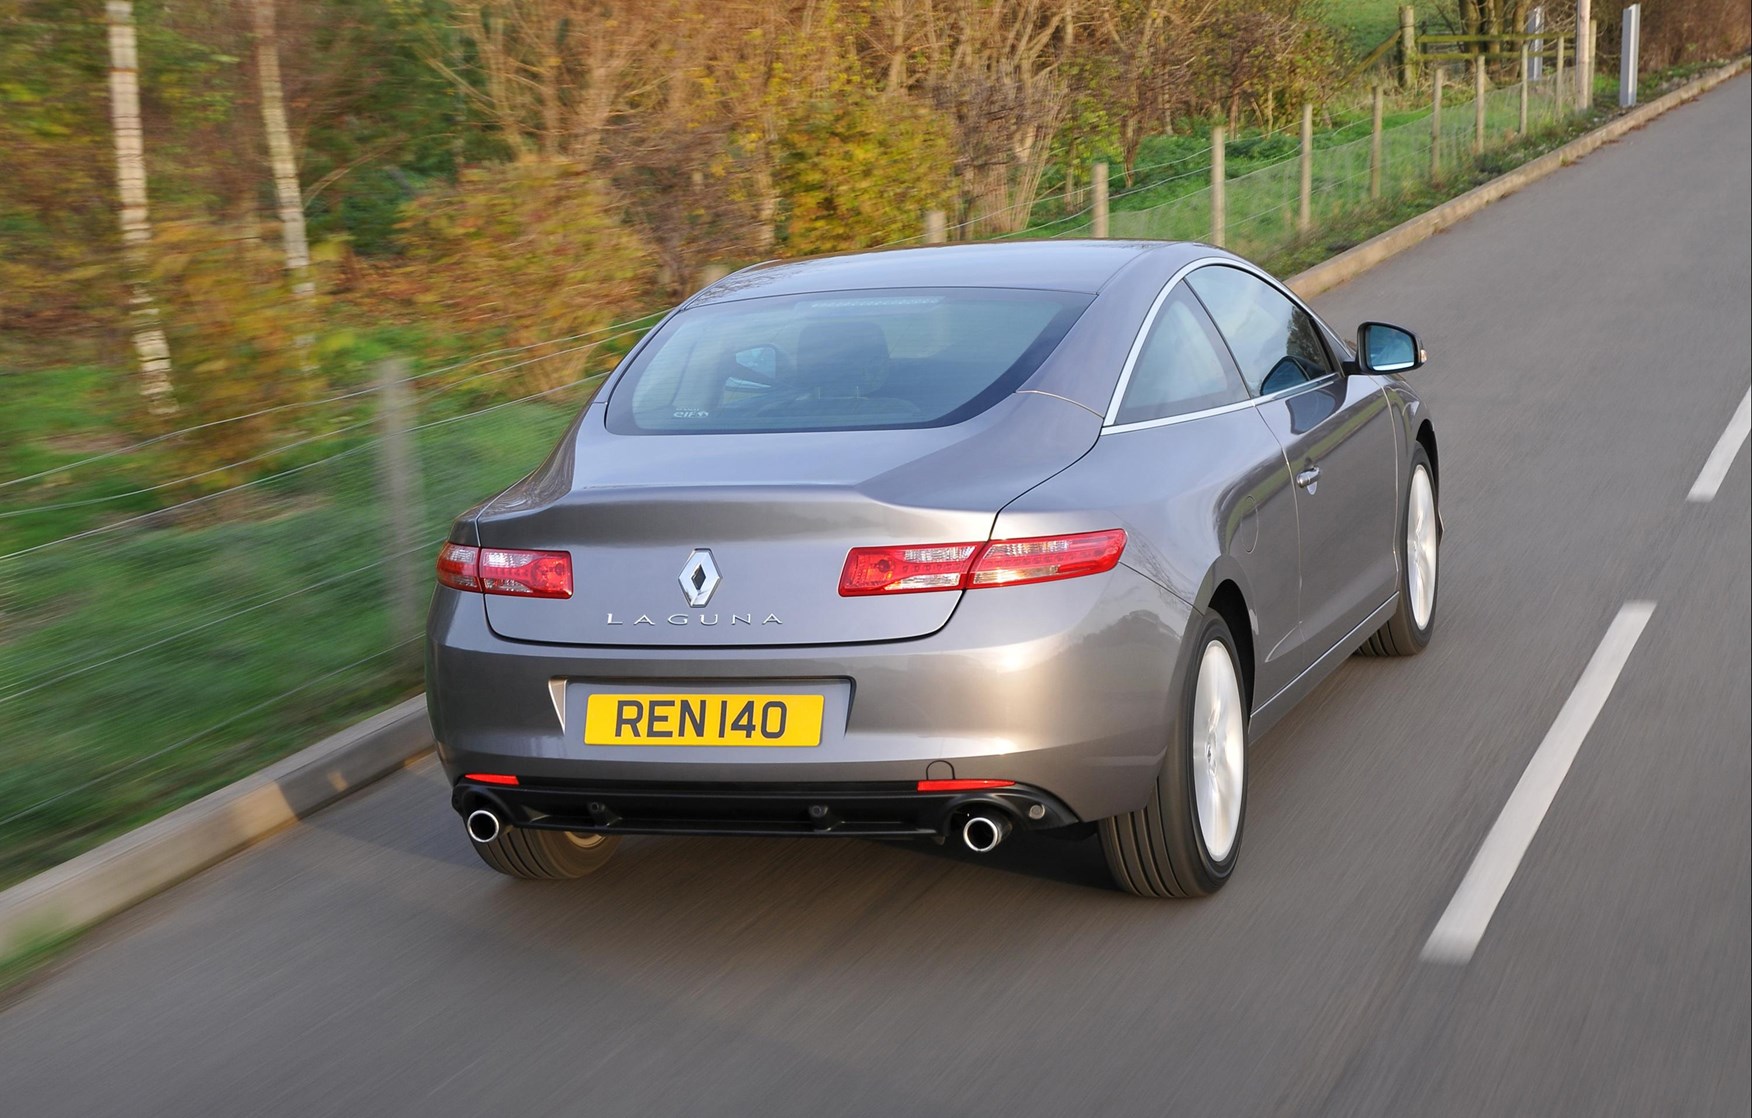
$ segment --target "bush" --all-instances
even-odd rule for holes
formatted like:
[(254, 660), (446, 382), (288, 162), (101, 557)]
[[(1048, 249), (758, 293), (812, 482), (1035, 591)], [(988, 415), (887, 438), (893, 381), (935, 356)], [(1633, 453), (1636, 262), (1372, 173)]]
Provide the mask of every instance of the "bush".
[(1724, 58), (1746, 51), (1752, 44), (1752, 5), (1746, 0), (1642, 0), (1643, 22), (1640, 64), (1644, 70), (1657, 69), (1688, 62)]
[(787, 254), (802, 255), (864, 248), (919, 235), (927, 210), (949, 208), (954, 196), (951, 126), (942, 115), (903, 98), (848, 92), (831, 101), (810, 106), (785, 133), (779, 186), (789, 205), (784, 237)]
[(402, 223), (407, 255), (400, 290), (416, 307), (458, 331), (513, 346), (532, 347), (530, 356), (558, 355), (528, 366), (517, 380), (518, 393), (550, 389), (577, 380), (596, 357), (596, 347), (565, 341), (632, 317), (651, 304), (652, 255), (645, 244), (617, 218), (615, 201), (590, 172), (578, 165), (554, 161), (529, 161), (465, 170), (455, 188), (419, 196), (407, 205)]
[[(176, 413), (148, 421), (153, 427), (186, 428), (312, 399), (323, 391), (322, 341), (312, 335), (317, 316), (314, 298), (298, 298), (291, 293), (276, 227), (272, 240), (265, 240), (254, 231), (197, 219), (161, 221), (153, 233), (151, 282), (170, 347)], [(248, 480), (285, 465), (272, 455), (236, 466), (295, 439), (309, 417), (295, 410), (211, 426), (165, 443), (166, 467), (179, 475), (207, 474), (165, 495), (169, 497), (211, 491)]]

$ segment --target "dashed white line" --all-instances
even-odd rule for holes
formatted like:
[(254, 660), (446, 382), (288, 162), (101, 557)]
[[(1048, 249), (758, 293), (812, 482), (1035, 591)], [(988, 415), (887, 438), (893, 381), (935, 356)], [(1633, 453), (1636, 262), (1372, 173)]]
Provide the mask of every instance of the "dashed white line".
[(1752, 388), (1743, 397), (1687, 495), (1687, 502), (1704, 503), (1713, 499), (1752, 429)]
[(1622, 606), (1482, 844), (1459, 887), (1422, 950), (1422, 958), (1429, 962), (1464, 964), (1471, 958), (1586, 736), (1603, 707), (1655, 607), (1653, 602), (1631, 601)]

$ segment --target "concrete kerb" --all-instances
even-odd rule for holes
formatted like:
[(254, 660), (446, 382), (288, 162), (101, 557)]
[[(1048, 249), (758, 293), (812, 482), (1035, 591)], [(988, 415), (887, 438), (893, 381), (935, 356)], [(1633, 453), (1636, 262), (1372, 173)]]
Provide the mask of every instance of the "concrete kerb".
[(266, 768), (0, 893), (0, 961), (108, 918), (193, 875), (418, 758), (431, 747), (432, 738), (423, 695), (397, 705)]
[(1573, 141), (1294, 276), (1287, 283), (1302, 298), (1310, 298), (1339, 285), (1482, 210), (1490, 204), (1550, 174), (1746, 70), (1752, 61), (1743, 57), (1604, 124)]
[[(433, 744), (423, 696), (408, 700), (246, 778), (0, 893), (0, 961), (96, 924), (213, 865), (422, 756)], [(1747, 69), (1752, 60), (1740, 59), (1601, 126), (1583, 137), (1293, 277), (1289, 285), (1305, 298), (1329, 290), (1483, 209), (1492, 202), (1576, 160)]]

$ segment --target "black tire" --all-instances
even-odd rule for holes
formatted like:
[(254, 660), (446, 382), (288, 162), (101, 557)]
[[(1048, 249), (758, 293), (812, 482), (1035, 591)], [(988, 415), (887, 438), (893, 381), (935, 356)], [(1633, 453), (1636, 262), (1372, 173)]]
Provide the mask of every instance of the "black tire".
[(619, 844), (620, 837), (541, 829), (528, 829), (504, 826), (493, 840), (487, 843), (471, 842), (477, 853), (488, 866), (508, 876), (526, 880), (568, 880), (580, 878), (596, 871), (609, 861)]
[(1434, 581), (1434, 595), (1426, 623), (1418, 626), (1412, 606), (1412, 591), (1410, 583), (1410, 558), (1407, 554), (1407, 526), (1410, 513), (1412, 482), (1419, 470), (1426, 471), (1436, 515), (1436, 542), (1438, 554), (1440, 545), (1439, 496), (1435, 475), (1423, 446), (1414, 442), (1405, 500), (1402, 504), (1396, 535), (1395, 553), (1398, 570), (1399, 598), (1395, 614), (1358, 649), (1359, 654), (1367, 656), (1413, 656), (1423, 651), (1431, 640), (1440, 594), (1439, 561), (1435, 568), (1438, 576)]
[(1225, 885), (1238, 860), (1245, 820), (1246, 766), (1242, 767), (1240, 814), (1227, 855), (1219, 860), (1211, 857), (1200, 828), (1193, 786), (1194, 699), (1203, 652), (1214, 641), (1220, 642), (1228, 654), (1240, 686), (1243, 757), (1246, 749), (1247, 706), (1240, 658), (1228, 627), (1220, 616), (1213, 615), (1205, 620), (1189, 657), (1185, 677), (1180, 681), (1181, 699), (1175, 733), (1148, 803), (1140, 810), (1100, 820), (1097, 828), (1112, 876), (1118, 887), (1139, 896), (1157, 898), (1188, 898), (1208, 895)]

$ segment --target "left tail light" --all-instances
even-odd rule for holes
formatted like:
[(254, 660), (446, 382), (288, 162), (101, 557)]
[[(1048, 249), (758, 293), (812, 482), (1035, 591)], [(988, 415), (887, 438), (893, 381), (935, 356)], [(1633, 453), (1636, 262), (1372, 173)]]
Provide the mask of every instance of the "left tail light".
[(1069, 535), (995, 541), (981, 544), (942, 544), (901, 547), (853, 548), (843, 567), (839, 591), (842, 597), (1010, 586), (1080, 577), (1113, 570), (1125, 550), (1126, 533), (1119, 529)]
[(439, 552), (436, 567), (438, 583), (454, 589), (489, 594), (545, 598), (569, 598), (574, 590), (569, 552), (520, 549), (481, 548), (446, 542)]

